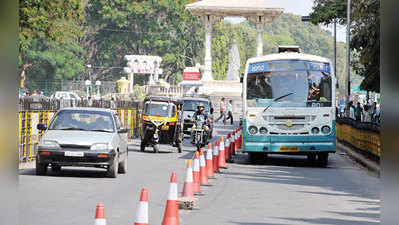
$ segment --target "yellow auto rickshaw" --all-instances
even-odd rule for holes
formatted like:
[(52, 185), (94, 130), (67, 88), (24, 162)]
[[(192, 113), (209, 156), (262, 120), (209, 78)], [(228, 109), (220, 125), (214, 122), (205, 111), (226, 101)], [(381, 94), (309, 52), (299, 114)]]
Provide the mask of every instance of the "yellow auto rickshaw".
[(183, 121), (182, 116), (184, 102), (181, 100), (168, 97), (148, 96), (143, 100), (142, 120), (141, 133), (140, 131), (141, 141), (140, 150), (144, 151), (146, 146), (152, 146), (155, 153), (159, 152), (159, 144), (169, 144), (177, 148), (179, 153), (181, 154), (184, 135), (183, 132)]

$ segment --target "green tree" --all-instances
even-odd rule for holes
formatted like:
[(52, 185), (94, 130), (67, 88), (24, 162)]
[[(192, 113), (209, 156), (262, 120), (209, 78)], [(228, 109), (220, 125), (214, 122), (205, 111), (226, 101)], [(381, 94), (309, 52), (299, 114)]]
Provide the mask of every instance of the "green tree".
[[(351, 7), (351, 17), (353, 22), (351, 24), (351, 37), (350, 47), (354, 52), (354, 59), (351, 65), (354, 71), (358, 74), (364, 77), (364, 79), (361, 84), (361, 89), (379, 92), (380, 90), (380, 73), (379, 69), (380, 65), (379, 53), (380, 49), (380, 12), (380, 0), (353, 0)], [(313, 11), (310, 15), (313, 23), (331, 24), (335, 19), (341, 24), (346, 24), (347, 8), (347, 0), (333, 0), (329, 1), (321, 0), (315, 0), (315, 6), (313, 7)]]
[(28, 80), (34, 81), (34, 85), (43, 80), (68, 79), (77, 77), (85, 70), (81, 58), (84, 53), (77, 41), (82, 34), (80, 25), (84, 21), (83, 10), (84, 6), (80, 0), (19, 0), (19, 54), (18, 61), (19, 68), (22, 74), (26, 74)]
[[(163, 75), (165, 79), (174, 83), (176, 82), (176, 74), (181, 71), (187, 66), (194, 66), (195, 58), (198, 58), (202, 43), (202, 26), (198, 19), (185, 10), (184, 5), (193, 1), (181, 0), (164, 0), (158, 1), (154, 0), (138, 1), (121, 0), (117, 1), (99, 0), (89, 0), (89, 4), (86, 10), (88, 15), (88, 25), (93, 29), (94, 37), (92, 44), (94, 53), (89, 55), (88, 61), (96, 65), (101, 65), (105, 67), (117, 66), (122, 67), (127, 64), (123, 59), (124, 55), (130, 54), (145, 55), (160, 55), (163, 59), (161, 67), (165, 70)], [(103, 76), (110, 72), (105, 69), (96, 73)], [(119, 75), (121, 70), (113, 72)], [(111, 77), (115, 75), (111, 73)]]

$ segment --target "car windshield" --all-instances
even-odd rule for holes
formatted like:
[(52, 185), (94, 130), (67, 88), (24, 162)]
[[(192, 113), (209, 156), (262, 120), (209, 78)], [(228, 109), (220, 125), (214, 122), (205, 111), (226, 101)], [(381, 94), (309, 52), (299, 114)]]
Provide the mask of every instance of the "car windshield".
[(90, 111), (80, 110), (65, 110), (58, 112), (50, 125), (49, 130), (82, 130), (89, 131), (110, 132), (114, 132), (114, 124), (112, 118), (111, 113), (105, 112)]
[[(264, 107), (269, 105), (274, 99), (279, 98), (278, 100), (272, 103), (274, 107), (331, 107), (332, 91), (332, 79), (330, 75), (324, 71), (313, 69), (308, 66), (309, 62), (302, 61), (286, 62), (275, 62), (267, 64), (268, 70), (257, 73), (248, 74), (247, 81), (247, 103), (249, 107)], [(273, 66), (279, 68), (274, 70), (273, 71)], [(311, 66), (315, 66), (314, 62)], [(281, 96), (285, 96), (280, 99)]]
[(197, 109), (198, 104), (202, 103), (204, 106), (204, 110), (208, 112), (209, 112), (209, 105), (208, 101), (196, 100), (184, 100), (184, 111), (196, 111)]
[(169, 117), (175, 116), (176, 111), (175, 110), (174, 104), (165, 102), (146, 102), (144, 110), (144, 114), (148, 116)]

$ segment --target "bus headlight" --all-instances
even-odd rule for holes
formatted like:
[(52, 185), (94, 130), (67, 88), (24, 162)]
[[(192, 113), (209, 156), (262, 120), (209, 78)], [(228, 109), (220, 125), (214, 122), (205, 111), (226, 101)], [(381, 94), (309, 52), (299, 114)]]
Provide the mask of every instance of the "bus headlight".
[(311, 130), (312, 134), (318, 134), (320, 131), (318, 127), (313, 127)]
[(258, 128), (255, 126), (250, 126), (248, 129), (249, 134), (253, 135), (257, 133), (258, 132)]
[(262, 126), (259, 130), (260, 134), (263, 134), (261, 135), (266, 134), (267, 134), (268, 131), (267, 128), (263, 127)]
[(331, 128), (330, 127), (326, 125), (327, 126), (323, 126), (321, 129), (322, 133), (325, 134), (329, 134), (331, 132)]

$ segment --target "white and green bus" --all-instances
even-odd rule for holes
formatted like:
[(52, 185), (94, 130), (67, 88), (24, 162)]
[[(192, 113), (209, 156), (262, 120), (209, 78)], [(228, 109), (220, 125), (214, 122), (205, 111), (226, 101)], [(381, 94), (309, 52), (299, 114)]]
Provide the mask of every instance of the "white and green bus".
[(285, 47), (278, 48), (280, 53), (251, 58), (247, 61), (245, 73), (243, 77), (243, 126), (242, 130), (243, 140), (243, 151), (248, 153), (250, 161), (255, 161), (266, 158), (268, 154), (289, 154), (306, 155), (310, 161), (319, 163), (325, 167), (328, 163), (328, 154), (336, 151), (335, 135), (336, 131), (335, 120), (335, 89), (336, 79), (329, 60), (318, 56), (300, 53), (298, 47)]

